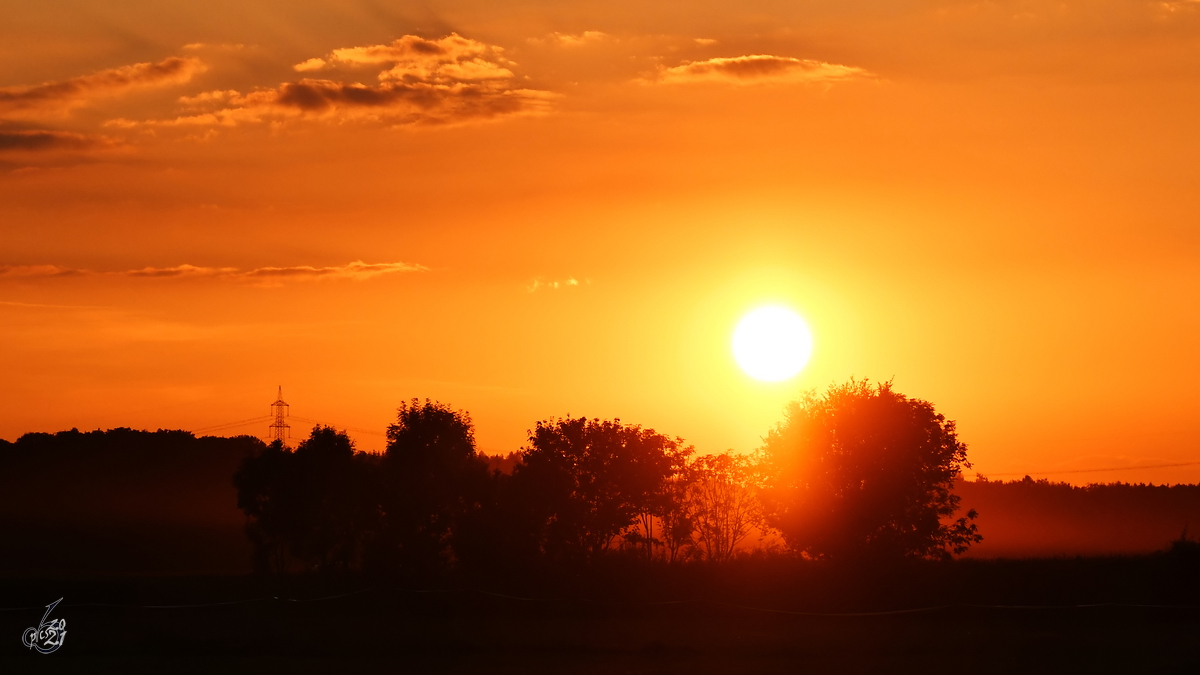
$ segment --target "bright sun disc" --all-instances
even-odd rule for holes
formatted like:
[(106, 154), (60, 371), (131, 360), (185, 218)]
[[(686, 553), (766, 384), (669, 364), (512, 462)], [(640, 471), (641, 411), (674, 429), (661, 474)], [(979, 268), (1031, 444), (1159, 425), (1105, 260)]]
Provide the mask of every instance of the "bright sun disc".
[(734, 331), (732, 347), (736, 361), (745, 373), (756, 379), (767, 381), (779, 381), (789, 379), (801, 371), (808, 361), (812, 350), (812, 336), (802, 318), (790, 310), (783, 307), (771, 306), (753, 310), (744, 316)]

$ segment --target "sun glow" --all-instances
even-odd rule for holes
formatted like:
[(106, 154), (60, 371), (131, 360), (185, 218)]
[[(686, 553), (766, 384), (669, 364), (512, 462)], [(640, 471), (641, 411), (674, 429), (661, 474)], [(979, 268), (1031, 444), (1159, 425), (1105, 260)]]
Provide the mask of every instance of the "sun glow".
[(735, 359), (744, 372), (755, 379), (766, 381), (780, 381), (792, 378), (802, 370), (809, 360), (812, 349), (812, 335), (801, 317), (789, 309), (778, 306), (768, 306), (753, 310), (744, 316), (734, 331), (732, 346)]

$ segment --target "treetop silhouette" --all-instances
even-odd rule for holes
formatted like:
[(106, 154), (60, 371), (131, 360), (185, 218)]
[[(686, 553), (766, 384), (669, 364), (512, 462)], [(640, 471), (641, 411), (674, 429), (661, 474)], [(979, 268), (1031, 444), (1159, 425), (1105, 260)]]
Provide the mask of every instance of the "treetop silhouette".
[(682, 441), (639, 426), (622, 424), (619, 419), (607, 420), (568, 417), (541, 421), (529, 433), (529, 444), (524, 450), (523, 463), (515, 467), (513, 480), (528, 497), (537, 522), (536, 536), (542, 550), (552, 558), (576, 560), (594, 557), (609, 549), (617, 535), (641, 519), (644, 528), (642, 534), (648, 547), (653, 545), (653, 519), (664, 515), (672, 504), (668, 481), (681, 470), (693, 449)]
[(727, 452), (697, 457), (688, 466), (684, 476), (686, 485), (682, 509), (691, 529), (691, 541), (699, 556), (706, 560), (719, 562), (732, 558), (739, 543), (756, 530), (761, 532), (766, 526), (761, 497), (764, 478), (761, 455), (744, 455)]
[(875, 384), (853, 380), (845, 384), (832, 386), (821, 396), (811, 392), (786, 407), (785, 421), (769, 432), (764, 447), (768, 463), (767, 495), (769, 522), (780, 530), (791, 548), (816, 558), (947, 558), (980, 541), (973, 510), (954, 522), (943, 522), (958, 509), (959, 498), (951, 492), (964, 467), (969, 467), (966, 445), (957, 439), (955, 423), (935, 411), (931, 403), (895, 392), (890, 382)]
[(316, 426), (293, 452), (276, 439), (262, 452), (245, 460), (233, 478), (238, 494), (238, 505), (248, 517), (246, 531), (255, 547), (255, 567), (260, 570), (285, 571), (294, 559), (306, 569), (324, 570), (333, 567), (344, 570), (360, 565), (366, 534), (376, 528), (377, 512), (374, 506), (374, 457), (355, 451), (353, 443), (346, 434), (329, 427)]
[(954, 427), (927, 402), (897, 394), (888, 383), (873, 386), (852, 380), (819, 396), (811, 394), (787, 407), (787, 420), (769, 433), (764, 450), (751, 456), (730, 452), (693, 458), (694, 448), (681, 439), (617, 419), (553, 418), (536, 422), (509, 475), (491, 470), (476, 449), (471, 415), (436, 401), (414, 399), (399, 406), (383, 457), (358, 453), (344, 433), (319, 425), (293, 452), (277, 442), (245, 461), (237, 474), (238, 504), (250, 519), (247, 530), (257, 549), (260, 568), (282, 570), (298, 559), (306, 569), (368, 569), (418, 578), (434, 577), (456, 566), (476, 569), (588, 564), (618, 549), (645, 561), (729, 560), (748, 536), (777, 528), (793, 551), (815, 558), (949, 557), (980, 540), (972, 513), (948, 523), (959, 502), (951, 490), (966, 461), (966, 446), (957, 439)]
[(477, 454), (472, 420), (466, 411), (456, 411), (448, 405), (427, 399), (423, 403), (415, 398), (397, 408), (397, 421), (387, 428), (388, 442), (383, 462), (383, 482), (382, 507), (385, 526), (380, 539), (379, 562), (415, 573), (425, 573), (445, 566), (449, 555), (455, 526), (470, 512), (478, 508), (488, 475), (487, 464)]

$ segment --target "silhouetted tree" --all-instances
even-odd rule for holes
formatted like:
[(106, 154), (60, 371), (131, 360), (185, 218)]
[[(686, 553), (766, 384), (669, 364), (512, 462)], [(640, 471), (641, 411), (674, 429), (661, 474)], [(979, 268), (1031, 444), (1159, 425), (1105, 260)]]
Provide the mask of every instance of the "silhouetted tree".
[(522, 454), (519, 450), (501, 455), (485, 455), (481, 453), (479, 455), (486, 463), (490, 472), (498, 471), (503, 474), (511, 475), (516, 465), (522, 461)]
[[(646, 560), (654, 559), (654, 546), (666, 546), (669, 540), (672, 544), (678, 532), (668, 530), (672, 527), (680, 528), (672, 517), (679, 509), (680, 505), (675, 478), (683, 475), (689, 457), (694, 451), (694, 446), (682, 446), (683, 438), (672, 439), (652, 433), (653, 440), (646, 445), (652, 460), (642, 462), (639, 479), (636, 483), (635, 503), (640, 504), (635, 540), (642, 544)], [(674, 559), (670, 551), (666, 550), (668, 560)]]
[(363, 539), (377, 527), (376, 489), (374, 483), (373, 457), (355, 451), (353, 441), (344, 433), (329, 427), (314, 427), (309, 438), (301, 442), (294, 453), (304, 480), (306, 538), (302, 550), (306, 557), (317, 562), (323, 568), (334, 564), (345, 570), (361, 559)]
[(822, 397), (810, 392), (801, 400), (788, 404), (785, 421), (769, 432), (764, 445), (772, 476), (767, 491), (770, 523), (780, 530), (790, 547), (814, 557), (919, 557), (948, 558), (982, 539), (973, 523), (975, 511), (951, 523), (942, 522), (957, 510), (959, 498), (950, 492), (967, 463), (967, 446), (957, 439), (954, 423), (935, 411), (931, 403), (894, 392), (890, 382), (875, 385), (852, 379), (848, 384), (831, 386)]
[(1177, 561), (1195, 568), (1200, 564), (1200, 539), (1194, 538), (1189, 538), (1186, 526), (1182, 531), (1179, 538), (1171, 541), (1168, 545), (1164, 552), (1168, 557)]
[(469, 414), (435, 401), (413, 399), (398, 408), (397, 422), (387, 428), (388, 442), (383, 464), (386, 488), (383, 504), (386, 524), (385, 537), (378, 562), (385, 567), (396, 567), (408, 573), (425, 574), (444, 567), (449, 561), (452, 529), (467, 513), (478, 509), (487, 487), (488, 472), (486, 462), (476, 452), (473, 425)]
[(760, 497), (762, 478), (756, 458), (727, 453), (697, 457), (688, 467), (689, 478), (687, 491), (683, 506), (694, 532), (693, 537), (698, 549), (706, 560), (721, 562), (731, 557), (737, 545), (753, 531), (763, 529), (765, 522)]
[(237, 491), (237, 506), (247, 515), (246, 533), (254, 548), (254, 569), (259, 572), (279, 573), (286, 570), (290, 556), (291, 542), (296, 538), (299, 527), (295, 509), (290, 506), (296, 499), (290, 452), (280, 440), (275, 440), (260, 453), (244, 460), (233, 477), (233, 483)]
[(255, 546), (256, 568), (281, 572), (286, 569), (289, 557), (297, 559), (308, 569), (326, 570), (333, 568), (347, 569), (359, 563), (366, 538), (377, 528), (378, 514), (372, 457), (355, 452), (353, 443), (346, 434), (329, 427), (316, 426), (293, 452), (276, 440), (261, 454), (245, 460), (233, 478), (238, 491), (238, 504), (250, 519), (246, 530)]
[(665, 562), (672, 563), (686, 559), (687, 553), (693, 549), (695, 544), (694, 536), (695, 524), (692, 512), (687, 507), (688, 492), (695, 474), (685, 469), (670, 477), (666, 482), (665, 490), (668, 501), (668, 505), (660, 519), (662, 544)]
[(604, 421), (580, 417), (539, 421), (529, 436), (529, 446), (524, 449), (524, 461), (515, 468), (513, 478), (534, 519), (539, 548), (552, 559), (580, 561), (593, 557), (608, 549), (615, 537), (641, 519), (644, 529), (641, 535), (647, 547), (653, 544), (652, 518), (665, 513), (672, 506), (668, 480), (681, 469), (692, 448), (683, 446), (682, 439), (669, 437), (639, 426), (622, 424), (620, 420)]
[(539, 505), (540, 499), (512, 475), (494, 470), (484, 482), (477, 508), (467, 510), (456, 520), (452, 534), (453, 550), (456, 562), (474, 578), (489, 581), (507, 581), (517, 578), (528, 578), (545, 569), (539, 539), (544, 522), (539, 518), (544, 509)]

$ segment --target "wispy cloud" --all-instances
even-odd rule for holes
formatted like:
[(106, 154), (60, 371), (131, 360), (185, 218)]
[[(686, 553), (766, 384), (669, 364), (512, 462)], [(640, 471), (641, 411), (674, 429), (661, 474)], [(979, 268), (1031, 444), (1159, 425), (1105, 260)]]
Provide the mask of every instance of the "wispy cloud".
[(0, 115), (7, 117), (41, 117), (47, 115), (62, 115), (97, 98), (115, 95), (132, 89), (176, 84), (188, 81), (196, 74), (206, 69), (201, 59), (188, 57), (171, 57), (157, 63), (140, 63), (104, 70), (64, 80), (31, 85), (0, 87)]
[[(556, 94), (520, 87), (511, 68), (517, 65), (503, 57), (503, 48), (453, 34), (433, 41), (409, 34), (389, 44), (341, 48), (294, 65), (295, 70), (305, 74), (376, 68), (375, 84), (328, 77), (309, 77), (250, 92), (212, 91), (180, 100), (191, 114), (168, 120), (153, 120), (142, 124), (161, 126), (234, 126), (245, 123), (307, 119), (334, 122), (375, 121), (399, 126), (451, 124), (548, 111)], [(113, 126), (131, 126), (137, 123), (114, 119)]]
[(361, 281), (385, 275), (406, 272), (428, 271), (426, 267), (418, 264), (401, 262), (389, 263), (368, 263), (356, 261), (344, 265), (319, 267), (311, 266), (263, 267), (247, 270), (231, 267), (208, 267), (185, 264), (172, 267), (152, 267), (112, 272), (99, 272), (83, 269), (73, 269), (52, 265), (0, 266), (0, 279), (24, 279), (81, 276), (87, 275), (119, 276), (135, 278), (225, 278), (269, 282), (280, 282), (288, 280), (321, 279), (344, 279)]
[(182, 49), (186, 51), (201, 51), (205, 50), (216, 51), (239, 51), (245, 49), (246, 45), (239, 43), (207, 43), (197, 42), (183, 45)]
[(373, 45), (335, 49), (323, 58), (310, 59), (295, 66), (295, 71), (306, 72), (343, 67), (390, 65), (390, 67), (379, 74), (379, 80), (402, 79), (413, 79), (421, 81), (452, 81), (468, 79), (512, 78), (512, 73), (504, 67), (512, 63), (503, 57), (503, 48), (453, 34), (433, 41), (413, 35), (407, 35), (388, 44)]
[(64, 118), (74, 109), (88, 104), (98, 99), (120, 95), (130, 90), (163, 86), (185, 82), (206, 68), (200, 59), (185, 57), (171, 57), (157, 63), (141, 63), (97, 71), (86, 75), (34, 85), (0, 87), (0, 153), (13, 152), (29, 156), (35, 153), (67, 153), (125, 147), (122, 142), (109, 136), (47, 128), (47, 118)]
[(209, 109), (214, 106), (222, 106), (242, 96), (237, 90), (213, 90), (215, 91), (202, 92), (192, 96), (183, 96), (178, 99), (179, 103), (186, 109), (193, 110), (202, 110)]
[(592, 284), (590, 279), (579, 280), (573, 277), (568, 277), (564, 279), (552, 279), (548, 280), (542, 277), (538, 277), (531, 280), (526, 286), (527, 292), (531, 293), (543, 290), (556, 290), (573, 288)]
[(403, 272), (427, 271), (429, 269), (419, 264), (398, 262), (394, 263), (365, 263), (361, 261), (356, 261), (346, 265), (323, 267), (302, 266), (284, 267), (262, 267), (241, 274), (248, 278), (269, 278), (273, 279), (292, 278), (322, 278), (349, 279), (360, 281), (384, 275)]
[(103, 306), (93, 305), (75, 305), (40, 303), (32, 303), (28, 302), (0, 300), (0, 307), (8, 307), (24, 309), (42, 309), (65, 310), (102, 310), (107, 308)]
[(613, 39), (609, 34), (599, 31), (585, 31), (575, 34), (554, 32), (544, 37), (536, 38), (529, 38), (528, 42), (535, 44), (546, 44), (561, 47), (570, 48), (581, 47)]
[(133, 277), (167, 278), (176, 277), (199, 277), (234, 276), (239, 274), (239, 269), (230, 267), (226, 268), (193, 266), (189, 264), (183, 264), (178, 266), (163, 268), (147, 267), (140, 269), (109, 273), (112, 274)]
[(118, 144), (111, 139), (101, 136), (83, 134), (71, 132), (47, 130), (29, 130), (27, 131), (0, 131), (0, 152), (11, 151), (33, 152), (59, 150), (83, 150), (113, 147)]
[(828, 83), (870, 77), (871, 73), (861, 68), (805, 59), (767, 55), (749, 55), (736, 57), (722, 57), (699, 61), (686, 62), (678, 66), (662, 68), (647, 81), (666, 84), (706, 82), (717, 82), (738, 85), (766, 83)]
[(1200, 0), (1167, 0), (1155, 3), (1155, 4), (1168, 14), (1172, 14), (1184, 12), (1200, 12)]
[(5, 278), (56, 277), (77, 276), (91, 273), (85, 270), (66, 268), (54, 265), (42, 265), (6, 266), (0, 265), (0, 279)]

